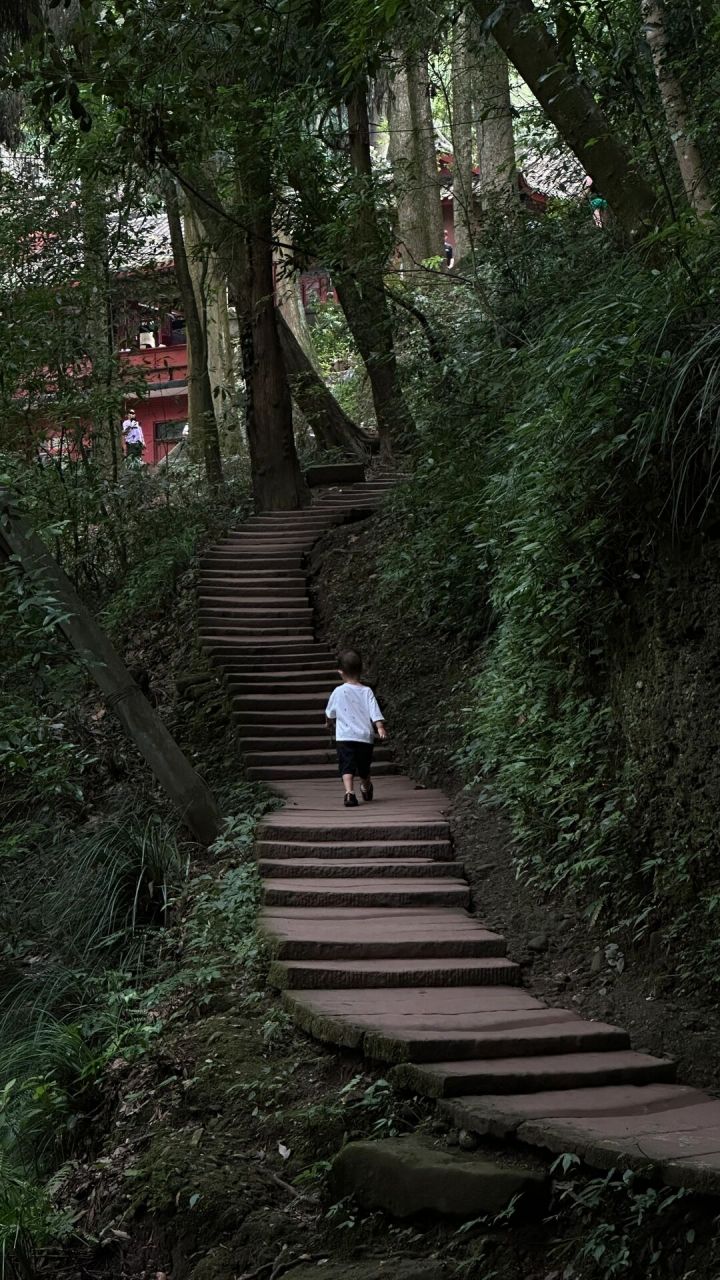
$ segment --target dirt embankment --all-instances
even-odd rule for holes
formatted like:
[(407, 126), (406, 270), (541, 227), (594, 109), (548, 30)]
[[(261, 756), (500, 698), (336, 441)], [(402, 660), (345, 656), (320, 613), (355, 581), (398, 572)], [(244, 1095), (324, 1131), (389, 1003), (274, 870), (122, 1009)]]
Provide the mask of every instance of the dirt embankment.
[[(390, 522), (380, 518), (332, 532), (318, 543), (313, 556), (313, 598), (323, 635), (338, 647), (359, 647), (386, 715), (399, 762), (418, 782), (444, 787), (451, 798), (451, 818), (458, 857), (465, 864), (478, 914), (507, 937), (510, 956), (523, 966), (525, 984), (538, 997), (629, 1029), (635, 1049), (676, 1058), (683, 1081), (710, 1089), (720, 1089), (720, 1037), (714, 957), (708, 956), (708, 982), (683, 981), (683, 948), (693, 941), (681, 930), (673, 947), (653, 936), (637, 947), (623, 930), (608, 931), (602, 920), (590, 927), (586, 903), (558, 894), (548, 897), (517, 881), (512, 862), (512, 836), (501, 813), (483, 803), (481, 787), (466, 784), (453, 760), (458, 748), (470, 656), (416, 619), (383, 615), (378, 604), (377, 563), (385, 539), (394, 536)], [(636, 740), (643, 765), (641, 802), (654, 817), (658, 845), (680, 827), (691, 848), (713, 813), (712, 838), (717, 829), (715, 795), (720, 793), (720, 717), (716, 716), (720, 603), (714, 561), (706, 559), (704, 579), (677, 572), (647, 595), (628, 625), (641, 641), (618, 637), (618, 689), (631, 687), (631, 694), (620, 699), (625, 733)], [(659, 619), (658, 601), (665, 584), (675, 593)], [(668, 754), (674, 762), (674, 773), (664, 768)]]

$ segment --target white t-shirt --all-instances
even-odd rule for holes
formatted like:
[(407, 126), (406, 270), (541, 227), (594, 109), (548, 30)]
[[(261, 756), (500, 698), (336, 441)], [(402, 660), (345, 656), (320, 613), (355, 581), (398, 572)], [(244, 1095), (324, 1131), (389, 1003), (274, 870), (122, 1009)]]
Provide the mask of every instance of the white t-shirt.
[(336, 741), (374, 742), (374, 723), (385, 719), (372, 690), (367, 686), (344, 683), (333, 690), (326, 708), (326, 718), (336, 721)]
[(144, 436), (139, 422), (135, 419), (127, 418), (122, 422), (122, 428), (125, 441), (127, 444), (140, 443), (144, 445)]

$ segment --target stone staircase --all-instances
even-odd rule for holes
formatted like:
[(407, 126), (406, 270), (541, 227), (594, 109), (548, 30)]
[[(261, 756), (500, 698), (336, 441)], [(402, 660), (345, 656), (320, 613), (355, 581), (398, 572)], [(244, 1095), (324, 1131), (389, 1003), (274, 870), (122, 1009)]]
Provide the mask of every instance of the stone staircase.
[(633, 1051), (622, 1028), (584, 1020), (573, 1010), (549, 1007), (522, 990), (518, 966), (507, 958), (505, 940), (470, 913), (470, 891), (461, 865), (454, 860), (444, 796), (401, 777), (387, 746), (376, 750), (376, 800), (357, 809), (344, 809), (334, 750), (322, 722), (327, 696), (338, 679), (333, 652), (315, 639), (304, 564), (313, 542), (332, 525), (372, 513), (391, 482), (380, 480), (325, 491), (309, 510), (254, 517), (203, 557), (200, 580), (201, 643), (225, 675), (250, 777), (271, 783), (285, 798), (285, 807), (264, 819), (255, 848), (264, 885), (263, 924), (273, 953), (270, 979), (299, 1025), (322, 1041), (362, 1052), (371, 1061), (388, 1064), (398, 1086), (439, 1100), (452, 1121), (480, 1134), (509, 1135), (552, 1151), (576, 1151), (589, 1165), (659, 1169), (665, 1180), (720, 1194), (720, 1102), (674, 1081), (674, 1063)]

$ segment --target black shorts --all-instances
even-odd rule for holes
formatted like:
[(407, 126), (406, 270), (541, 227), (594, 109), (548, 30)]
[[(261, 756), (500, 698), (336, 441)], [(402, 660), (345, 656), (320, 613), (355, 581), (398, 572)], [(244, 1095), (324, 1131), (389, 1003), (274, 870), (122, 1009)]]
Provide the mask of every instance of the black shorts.
[(339, 771), (340, 775), (351, 774), (365, 779), (369, 776), (373, 758), (374, 744), (370, 742), (350, 741), (336, 741)]

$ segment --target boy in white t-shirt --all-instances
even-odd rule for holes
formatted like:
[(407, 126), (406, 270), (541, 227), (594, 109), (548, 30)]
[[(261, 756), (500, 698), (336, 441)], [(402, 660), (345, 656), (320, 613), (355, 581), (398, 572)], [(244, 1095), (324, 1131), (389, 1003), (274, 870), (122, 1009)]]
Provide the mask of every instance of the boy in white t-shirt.
[(362, 800), (369, 802), (373, 797), (373, 786), (370, 775), (373, 754), (375, 733), (382, 739), (388, 737), (383, 714), (372, 690), (362, 682), (362, 658), (356, 651), (346, 651), (340, 657), (338, 669), (344, 683), (333, 690), (326, 708), (326, 724), (335, 730), (339, 769), (345, 788), (344, 803), (346, 807), (357, 806), (358, 802), (354, 788), (355, 775), (360, 775)]

